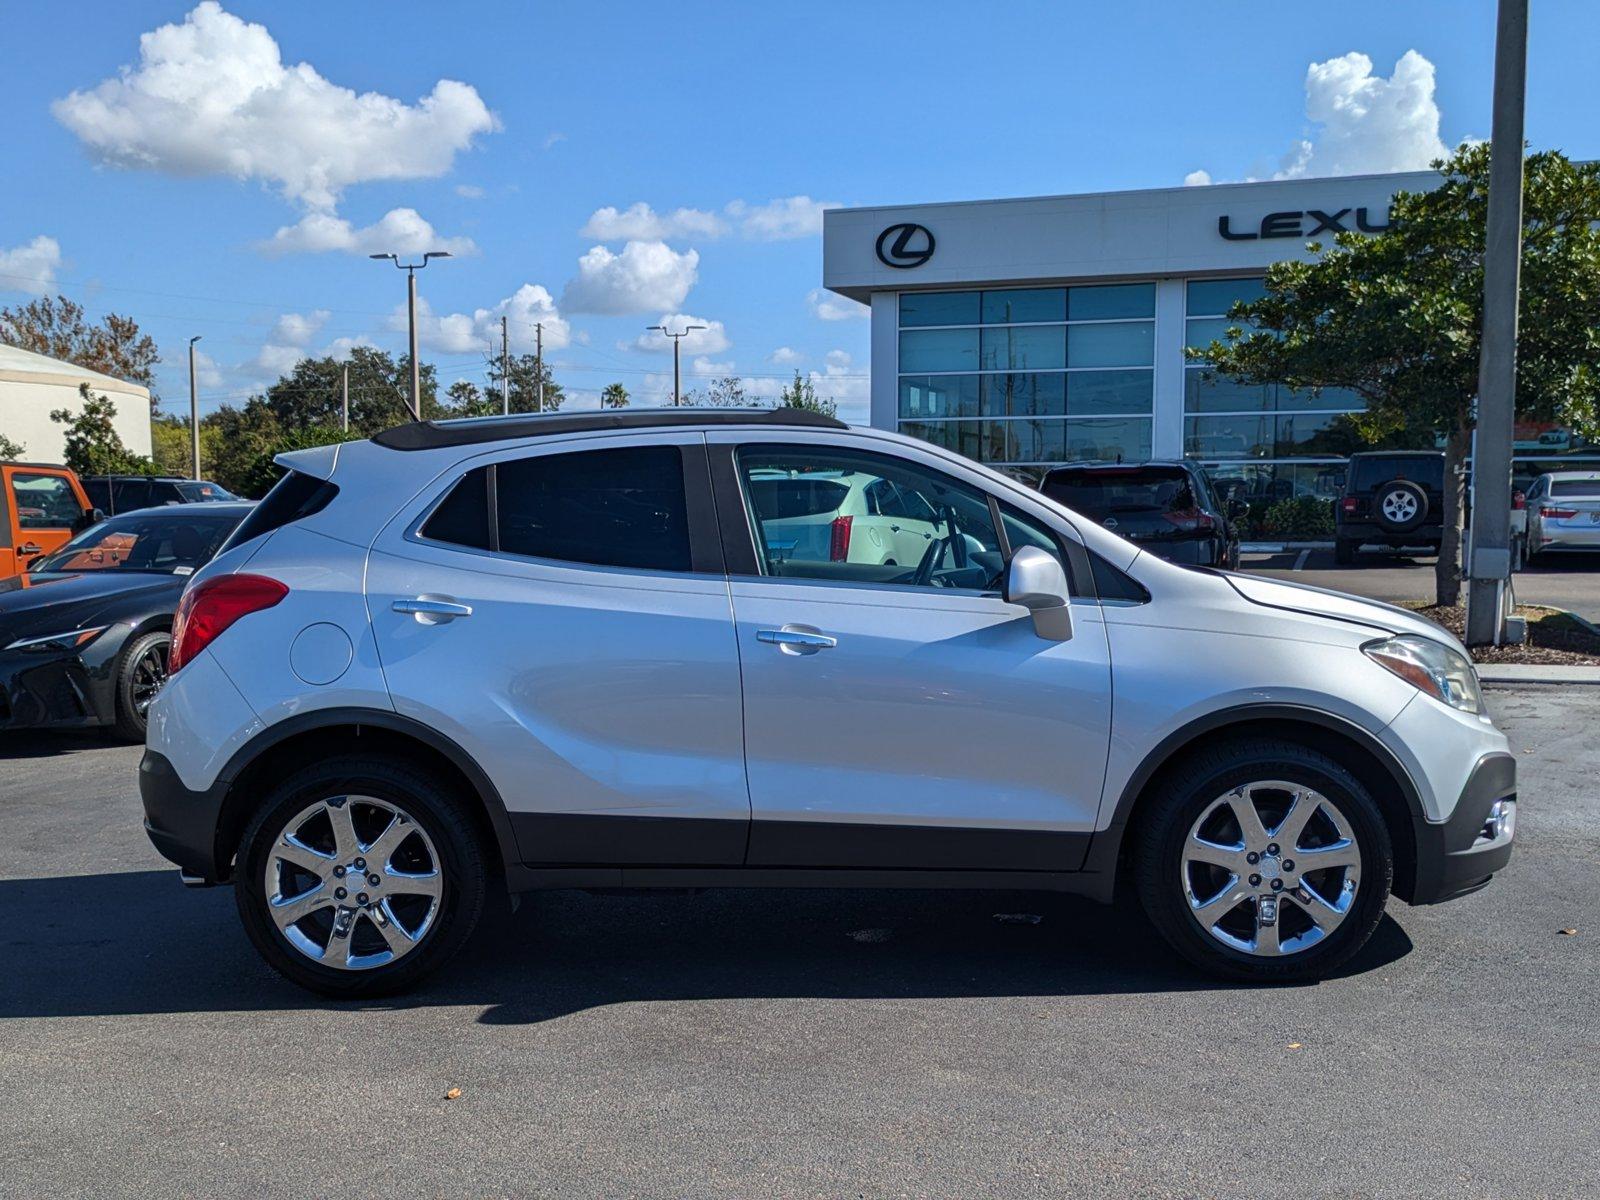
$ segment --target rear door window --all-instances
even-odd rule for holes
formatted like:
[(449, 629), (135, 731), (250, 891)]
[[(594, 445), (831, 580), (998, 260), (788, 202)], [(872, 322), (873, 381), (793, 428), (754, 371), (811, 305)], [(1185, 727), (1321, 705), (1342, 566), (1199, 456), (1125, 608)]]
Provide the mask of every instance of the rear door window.
[(1147, 514), (1156, 515), (1193, 509), (1197, 500), (1188, 473), (1180, 467), (1109, 467), (1104, 469), (1053, 471), (1046, 479), (1041, 490), (1046, 496), (1086, 516), (1101, 520), (1108, 516)]
[(112, 503), (115, 512), (119, 513), (131, 511), (147, 507), (151, 504), (151, 484), (145, 480), (114, 480), (111, 486)]
[(1352, 491), (1366, 491), (1393, 480), (1407, 480), (1435, 490), (1443, 488), (1443, 458), (1436, 455), (1420, 455), (1415, 457), (1395, 456), (1354, 460), (1351, 487)]

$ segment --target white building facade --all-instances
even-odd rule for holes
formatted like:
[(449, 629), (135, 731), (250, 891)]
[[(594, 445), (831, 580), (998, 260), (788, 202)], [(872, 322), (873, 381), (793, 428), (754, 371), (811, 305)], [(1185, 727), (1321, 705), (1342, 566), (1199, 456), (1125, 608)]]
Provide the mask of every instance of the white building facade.
[(149, 391), (145, 387), (13, 346), (0, 344), (0, 434), (21, 445), (23, 461), (61, 463), (64, 459), (66, 426), (51, 420), (50, 412), (64, 409), (76, 413), (82, 408), (80, 385), (87, 383), (94, 394), (107, 396), (115, 406), (113, 424), (123, 443), (135, 454), (148, 457), (152, 450)]
[[(1433, 171), (1022, 199), (830, 210), (824, 214), (824, 286), (871, 307), (871, 425), (908, 433), (1026, 475), (1065, 461), (1191, 457), (1261, 498), (1334, 494), (1346, 456), (1358, 446), (1343, 416), (1362, 407), (1359, 396), (1329, 389), (1316, 396), (1276, 386), (1245, 388), (1211, 377), (1184, 353), (1221, 337), (1232, 302), (1261, 294), (1263, 270), (1275, 261), (1309, 257), (1306, 244), (1342, 230), (1373, 232), (1386, 226), (1394, 192), (1430, 189), (1440, 178)], [(1555, 448), (1560, 432), (1534, 430), (1518, 455)]]

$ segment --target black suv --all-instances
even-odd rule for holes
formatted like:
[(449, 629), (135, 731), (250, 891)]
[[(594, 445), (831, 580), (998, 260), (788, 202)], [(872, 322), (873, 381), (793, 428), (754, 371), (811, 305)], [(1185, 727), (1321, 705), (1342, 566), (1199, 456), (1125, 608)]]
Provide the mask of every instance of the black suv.
[(156, 477), (136, 475), (104, 475), (81, 478), (81, 482), (92, 506), (110, 515), (146, 508), (175, 504), (235, 501), (241, 499), (214, 482), (175, 477)]
[(1378, 544), (1393, 549), (1427, 550), (1438, 554), (1442, 539), (1444, 453), (1429, 451), (1377, 451), (1352, 454), (1343, 491), (1335, 510), (1335, 562), (1347, 565), (1356, 562), (1356, 551), (1364, 544)]
[(1241, 541), (1236, 523), (1246, 507), (1237, 501), (1221, 502), (1216, 498), (1203, 471), (1188, 461), (1154, 461), (1137, 464), (1087, 463), (1055, 468), (1046, 473), (1039, 486), (1043, 494), (1161, 557), (1179, 564), (1238, 568)]

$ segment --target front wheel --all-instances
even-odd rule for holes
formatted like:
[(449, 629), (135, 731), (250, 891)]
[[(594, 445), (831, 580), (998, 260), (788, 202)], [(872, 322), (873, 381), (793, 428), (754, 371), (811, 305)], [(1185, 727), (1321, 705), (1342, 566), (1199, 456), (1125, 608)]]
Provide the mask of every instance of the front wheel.
[(1265, 740), (1231, 741), (1195, 756), (1169, 778), (1140, 827), (1134, 862), (1135, 880), (1143, 905), (1156, 927), (1185, 958), (1213, 973), (1265, 983), (1325, 977), (1364, 946), (1381, 918), (1393, 878), (1393, 850), (1381, 812), (1365, 787), (1334, 759), (1297, 743)]
[(143, 742), (146, 735), (149, 707), (167, 679), (171, 636), (163, 630), (142, 635), (131, 642), (122, 653), (115, 683), (115, 721), (117, 732), (128, 741)]
[(288, 778), (266, 797), (242, 840), (235, 873), (235, 899), (248, 936), (267, 962), (292, 982), (328, 996), (352, 998), (390, 994), (405, 989), (440, 966), (462, 946), (477, 923), (485, 901), (486, 873), (482, 847), (465, 802), (440, 780), (406, 763), (355, 757), (323, 761)]

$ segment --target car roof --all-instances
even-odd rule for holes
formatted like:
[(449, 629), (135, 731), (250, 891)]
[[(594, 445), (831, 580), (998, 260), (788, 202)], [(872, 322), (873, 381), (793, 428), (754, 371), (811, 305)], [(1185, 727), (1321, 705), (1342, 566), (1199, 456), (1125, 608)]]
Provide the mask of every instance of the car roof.
[(635, 429), (717, 427), (744, 425), (762, 427), (782, 426), (847, 429), (848, 424), (823, 414), (801, 409), (707, 408), (678, 407), (609, 412), (530, 414), (413, 422), (388, 429), (373, 436), (371, 442), (391, 450), (414, 451), (562, 434)]
[(1164, 459), (1145, 460), (1126, 462), (1116, 462), (1108, 460), (1087, 461), (1057, 465), (1046, 472), (1046, 477), (1059, 472), (1091, 470), (1119, 470), (1126, 471), (1149, 467), (1164, 468), (1177, 468), (1189, 470), (1201, 470), (1198, 464), (1182, 460)]
[(1554, 481), (1593, 481), (1600, 482), (1600, 471), (1594, 470), (1574, 469), (1544, 472), (1544, 474)]

